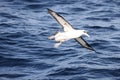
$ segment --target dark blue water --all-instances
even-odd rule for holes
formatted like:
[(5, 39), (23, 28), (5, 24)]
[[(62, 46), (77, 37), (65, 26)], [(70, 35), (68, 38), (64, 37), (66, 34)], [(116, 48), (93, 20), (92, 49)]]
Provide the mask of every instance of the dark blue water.
[[(61, 0), (7, 0), (0, 0), (0, 80), (120, 80), (120, 1), (118, 0)], [(73, 40), (68, 41), (64, 43), (57, 49), (53, 48), (55, 42), (47, 39), (50, 35), (54, 34), (55, 31), (59, 29), (61, 30), (61, 26), (49, 15), (46, 8), (49, 8), (59, 13), (74, 26), (74, 28), (80, 29), (84, 29), (88, 31), (91, 37), (90, 38), (84, 37), (86, 40), (98, 53), (88, 50), (82, 47)]]

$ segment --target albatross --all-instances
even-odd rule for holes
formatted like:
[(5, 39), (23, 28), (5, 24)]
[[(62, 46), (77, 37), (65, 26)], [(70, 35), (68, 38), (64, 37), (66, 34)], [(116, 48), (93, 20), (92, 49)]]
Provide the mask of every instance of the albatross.
[(67, 21), (60, 15), (54, 11), (50, 9), (48, 9), (48, 13), (54, 18), (55, 18), (56, 21), (61, 25), (64, 32), (56, 31), (57, 32), (53, 35), (47, 38), (51, 39), (49, 40), (54, 39), (56, 42), (57, 43), (53, 46), (56, 48), (65, 41), (67, 41), (71, 39), (74, 39), (80, 44), (84, 47), (90, 50), (95, 51), (82, 37), (82, 35), (87, 35), (85, 36), (90, 37), (87, 32), (86, 30), (77, 30), (73, 28), (71, 24)]

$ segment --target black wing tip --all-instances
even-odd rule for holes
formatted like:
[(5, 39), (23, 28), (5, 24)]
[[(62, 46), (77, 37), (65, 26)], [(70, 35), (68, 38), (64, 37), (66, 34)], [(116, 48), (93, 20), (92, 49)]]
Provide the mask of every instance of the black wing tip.
[(51, 11), (51, 9), (47, 8), (48, 11)]
[(89, 49), (96, 52), (96, 50), (92, 48), (93, 49)]
[(94, 51), (96, 53), (98, 53), (96, 50), (91, 47), (89, 50)]
[(94, 51), (96, 51), (92, 48), (88, 48), (89, 50)]
[(54, 11), (48, 8), (47, 9), (49, 13), (54, 12)]
[(96, 51), (95, 52), (97, 51), (88, 44), (90, 46), (88, 47), (84, 47), (92, 51)]
[(93, 49), (89, 44), (86, 45), (90, 46), (85, 48), (88, 48), (90, 50), (95, 51), (94, 47)]

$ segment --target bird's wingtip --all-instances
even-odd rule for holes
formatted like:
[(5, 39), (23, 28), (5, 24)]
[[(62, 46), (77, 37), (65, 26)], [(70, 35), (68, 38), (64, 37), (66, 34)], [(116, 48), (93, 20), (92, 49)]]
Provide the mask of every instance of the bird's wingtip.
[(91, 47), (92, 48), (88, 48), (91, 50), (96, 52), (96, 50), (95, 49)]
[(51, 9), (47, 8), (48, 11)]
[(89, 49), (97, 53), (97, 51), (96, 50), (92, 48), (93, 49)]
[(52, 9), (47, 8), (47, 9), (49, 13), (54, 11), (50, 10)]

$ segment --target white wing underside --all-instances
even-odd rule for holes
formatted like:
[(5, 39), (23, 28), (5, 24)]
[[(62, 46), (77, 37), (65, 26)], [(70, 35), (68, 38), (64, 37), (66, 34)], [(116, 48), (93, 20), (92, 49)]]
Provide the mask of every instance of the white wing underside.
[[(75, 29), (69, 24), (71, 23), (69, 23), (61, 16), (57, 13), (49, 9), (48, 8), (48, 12), (54, 17), (52, 18), (55, 18), (58, 23), (62, 26), (62, 28), (65, 32), (70, 31)], [(94, 51), (94, 49), (81, 37), (74, 39), (84, 47), (86, 48)]]

